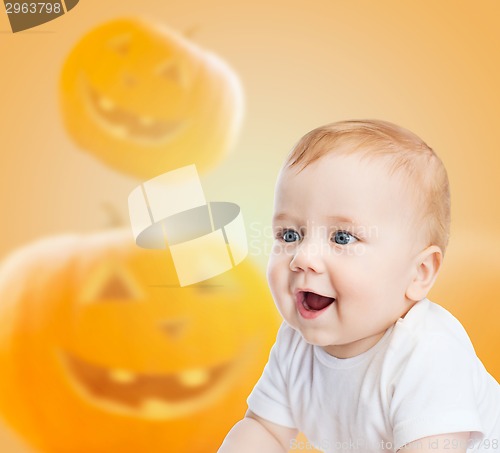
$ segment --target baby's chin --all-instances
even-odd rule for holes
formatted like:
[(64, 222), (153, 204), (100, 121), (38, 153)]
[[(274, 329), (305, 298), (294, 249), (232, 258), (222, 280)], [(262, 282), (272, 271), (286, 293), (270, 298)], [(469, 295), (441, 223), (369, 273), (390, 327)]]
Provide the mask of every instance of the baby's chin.
[(327, 347), (336, 344), (335, 338), (331, 335), (323, 334), (316, 329), (312, 328), (308, 329), (291, 327), (295, 328), (299, 332), (304, 340), (309, 344), (321, 347)]

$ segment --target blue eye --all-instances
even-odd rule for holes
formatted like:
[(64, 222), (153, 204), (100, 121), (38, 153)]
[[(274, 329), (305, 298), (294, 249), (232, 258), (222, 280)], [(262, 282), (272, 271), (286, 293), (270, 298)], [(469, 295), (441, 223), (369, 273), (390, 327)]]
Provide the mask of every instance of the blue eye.
[(292, 230), (285, 230), (284, 232), (283, 230), (282, 236), (281, 236), (284, 242), (289, 242), (287, 243), (298, 241), (300, 240), (300, 236), (296, 231)]
[(336, 244), (342, 245), (346, 245), (356, 241), (358, 239), (349, 233), (345, 231), (336, 231), (334, 235), (333, 240)]

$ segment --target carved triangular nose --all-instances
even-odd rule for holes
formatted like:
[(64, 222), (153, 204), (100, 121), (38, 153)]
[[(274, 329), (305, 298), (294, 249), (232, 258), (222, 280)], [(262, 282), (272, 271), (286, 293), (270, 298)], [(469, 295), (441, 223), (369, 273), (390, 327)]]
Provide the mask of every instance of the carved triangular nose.
[(170, 339), (175, 340), (181, 337), (185, 331), (188, 323), (186, 318), (182, 318), (176, 319), (167, 320), (160, 322), (160, 327), (167, 335)]

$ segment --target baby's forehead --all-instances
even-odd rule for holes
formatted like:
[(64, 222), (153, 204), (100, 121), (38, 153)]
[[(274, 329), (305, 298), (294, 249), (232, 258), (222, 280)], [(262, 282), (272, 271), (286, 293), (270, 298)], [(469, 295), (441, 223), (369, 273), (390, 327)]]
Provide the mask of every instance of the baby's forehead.
[(324, 199), (326, 204), (337, 197), (348, 196), (354, 204), (367, 198), (372, 199), (374, 203), (382, 202), (386, 212), (404, 207), (405, 212), (415, 213), (415, 218), (422, 210), (423, 197), (415, 178), (410, 178), (403, 168), (399, 167), (386, 155), (374, 155), (358, 152), (354, 153), (335, 153), (323, 155), (318, 159), (303, 166), (285, 166), (280, 175), (276, 189), (276, 198), (284, 198), (288, 201), (293, 202), (293, 197), (301, 197), (305, 191), (311, 199)]
[(286, 178), (282, 178), (284, 183), (292, 183), (297, 179), (309, 179), (313, 178), (318, 181), (331, 179), (339, 169), (343, 172), (347, 172), (352, 176), (347, 182), (356, 185), (365, 178), (370, 178), (371, 183), (375, 186), (398, 186), (405, 187), (409, 185), (411, 179), (390, 156), (366, 153), (361, 150), (357, 152), (339, 152), (326, 154), (313, 161), (300, 166), (284, 166), (281, 173)]

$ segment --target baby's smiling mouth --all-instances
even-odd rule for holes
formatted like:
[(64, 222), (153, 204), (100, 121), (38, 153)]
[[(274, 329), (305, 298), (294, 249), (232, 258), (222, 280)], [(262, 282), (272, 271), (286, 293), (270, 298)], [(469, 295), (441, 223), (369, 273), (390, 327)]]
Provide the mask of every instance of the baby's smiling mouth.
[(323, 310), (333, 303), (336, 299), (331, 297), (325, 296), (309, 291), (297, 291), (297, 303), (303, 307), (306, 310), (310, 312), (318, 312)]

